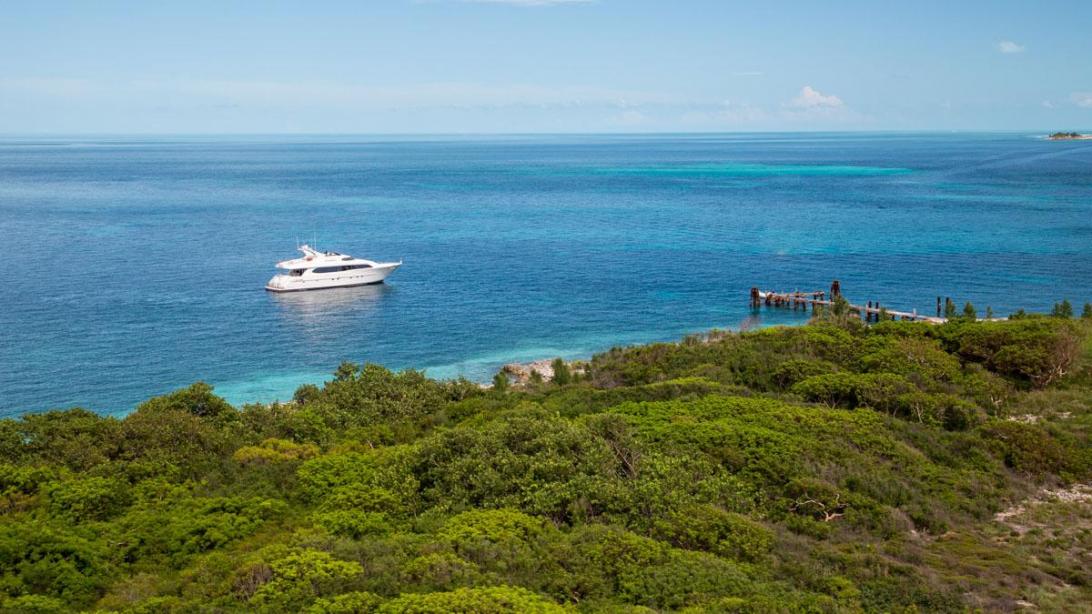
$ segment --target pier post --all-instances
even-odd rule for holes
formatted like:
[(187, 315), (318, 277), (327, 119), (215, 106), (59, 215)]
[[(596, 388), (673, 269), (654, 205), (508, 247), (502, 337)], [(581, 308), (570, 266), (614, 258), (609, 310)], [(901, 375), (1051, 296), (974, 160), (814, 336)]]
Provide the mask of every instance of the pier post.
[(830, 291), (832, 301), (841, 294), (840, 281), (835, 279), (832, 283)]
[(758, 308), (760, 305), (760, 298), (759, 289), (756, 287), (752, 287), (750, 293), (751, 304), (752, 308)]
[(937, 317), (941, 317), (941, 297), (937, 295), (936, 302), (936, 315)]

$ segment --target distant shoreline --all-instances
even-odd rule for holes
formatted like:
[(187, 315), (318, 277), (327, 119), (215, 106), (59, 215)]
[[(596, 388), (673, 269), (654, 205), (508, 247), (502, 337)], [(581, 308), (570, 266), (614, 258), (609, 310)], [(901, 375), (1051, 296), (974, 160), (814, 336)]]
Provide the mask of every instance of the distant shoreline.
[(1054, 133), (1045, 137), (1049, 140), (1092, 140), (1092, 134), (1066, 133)]

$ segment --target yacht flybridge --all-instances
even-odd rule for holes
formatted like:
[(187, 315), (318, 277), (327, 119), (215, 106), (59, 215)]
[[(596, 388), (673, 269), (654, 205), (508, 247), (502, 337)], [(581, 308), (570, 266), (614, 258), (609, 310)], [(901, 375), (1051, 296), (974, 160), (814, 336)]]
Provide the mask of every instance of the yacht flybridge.
[(267, 290), (275, 292), (289, 292), (364, 285), (381, 283), (391, 273), (403, 263), (401, 261), (382, 263), (329, 251), (320, 252), (306, 244), (297, 248), (304, 255), (299, 258), (278, 262), (275, 267), (288, 271), (271, 277), (266, 286)]

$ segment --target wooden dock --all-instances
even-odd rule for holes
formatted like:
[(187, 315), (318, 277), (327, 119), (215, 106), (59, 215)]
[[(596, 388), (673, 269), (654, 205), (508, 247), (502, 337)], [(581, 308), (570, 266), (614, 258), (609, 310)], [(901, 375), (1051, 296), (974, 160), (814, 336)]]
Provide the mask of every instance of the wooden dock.
[[(815, 312), (816, 307), (828, 308), (833, 306), (835, 297), (841, 296), (840, 282), (836, 280), (832, 283), (829, 297), (826, 291), (802, 292), (798, 291), (788, 292), (763, 291), (756, 287), (751, 288), (751, 306), (757, 308), (763, 305), (771, 307), (790, 308), (794, 310), (801, 309), (806, 312), (809, 307)], [(915, 310), (909, 312), (889, 309), (882, 306), (879, 301), (868, 301), (866, 305), (848, 303), (849, 312), (855, 313), (865, 321), (879, 321), (882, 315), (892, 319), (927, 322), (935, 324), (943, 324), (948, 320), (940, 315), (940, 296), (937, 300), (937, 316), (920, 314)]]

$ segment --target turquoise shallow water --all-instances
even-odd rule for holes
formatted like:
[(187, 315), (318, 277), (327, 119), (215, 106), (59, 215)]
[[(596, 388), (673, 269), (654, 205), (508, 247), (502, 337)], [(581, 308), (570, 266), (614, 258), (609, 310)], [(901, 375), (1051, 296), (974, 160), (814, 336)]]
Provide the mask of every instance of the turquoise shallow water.
[(645, 175), (658, 175), (684, 177), (765, 177), (794, 176), (862, 176), (885, 175), (908, 173), (910, 169), (891, 167), (850, 166), (831, 164), (791, 164), (783, 165), (761, 164), (709, 164), (689, 165), (680, 165), (620, 167), (596, 169), (600, 172), (612, 174)]
[[(108, 413), (126, 412), (143, 399), (203, 378), (234, 403), (287, 397), (301, 383), (319, 381), (343, 359), (426, 369), (435, 376), (486, 380), (504, 362), (558, 356), (581, 357), (614, 345), (669, 339), (713, 327), (737, 327), (752, 317), (746, 303), (749, 287), (821, 289), (838, 277), (851, 298), (928, 311), (940, 293), (1003, 313), (1019, 307), (1043, 310), (1065, 296), (1078, 303), (1092, 299), (1092, 142), (1048, 142), (1028, 135), (780, 134), (762, 135), (475, 137), (62, 138), (0, 140), (0, 233), (10, 265), (0, 290), (0, 416), (77, 405)], [(275, 261), (293, 256), (294, 244), (316, 234), (321, 247), (378, 259), (405, 259), (405, 265), (383, 286), (286, 295), (263, 292)], [(791, 312), (763, 312), (760, 324), (799, 322)]]

